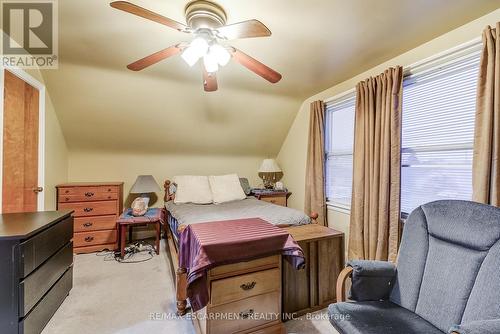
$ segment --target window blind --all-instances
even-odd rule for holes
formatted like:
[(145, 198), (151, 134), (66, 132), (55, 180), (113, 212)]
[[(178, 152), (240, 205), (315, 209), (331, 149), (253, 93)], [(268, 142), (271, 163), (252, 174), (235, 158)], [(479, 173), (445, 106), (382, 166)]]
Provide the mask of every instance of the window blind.
[(421, 204), (440, 199), (457, 199), (470, 200), (472, 196), (472, 156), (477, 80), (479, 68), (480, 54), (477, 50), (467, 55), (421, 73), (412, 74), (406, 77), (403, 82), (402, 129), (401, 212), (409, 213)]
[(325, 187), (327, 202), (332, 205), (345, 208), (349, 208), (351, 204), (353, 164), (354, 119), (355, 113), (355, 94), (351, 93), (341, 98), (328, 102), (326, 106), (325, 151), (326, 156), (325, 177)]

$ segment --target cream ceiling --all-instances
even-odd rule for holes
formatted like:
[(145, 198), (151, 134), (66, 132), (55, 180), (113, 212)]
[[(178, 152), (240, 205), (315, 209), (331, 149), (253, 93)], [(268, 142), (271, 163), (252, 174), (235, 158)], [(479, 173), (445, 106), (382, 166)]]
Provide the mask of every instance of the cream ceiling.
[[(129, 63), (173, 44), (191, 39), (187, 35), (135, 16), (111, 8), (108, 0), (60, 0), (59, 4), (60, 68), (43, 73), (70, 149), (148, 150), (156, 152), (216, 153), (272, 156), (276, 154), (300, 105), (305, 98), (368, 69), (382, 62), (497, 8), (498, 0), (277, 0), (217, 0), (227, 11), (229, 23), (255, 18), (266, 24), (273, 33), (272, 37), (232, 41), (233, 45), (248, 53), (283, 74), (283, 80), (274, 86), (239, 65), (231, 63), (218, 72), (219, 91), (210, 94), (203, 91), (200, 67), (189, 68), (180, 57), (167, 60), (140, 72), (131, 72), (124, 67)], [(187, 0), (130, 0), (137, 4), (184, 23), (183, 10)]]

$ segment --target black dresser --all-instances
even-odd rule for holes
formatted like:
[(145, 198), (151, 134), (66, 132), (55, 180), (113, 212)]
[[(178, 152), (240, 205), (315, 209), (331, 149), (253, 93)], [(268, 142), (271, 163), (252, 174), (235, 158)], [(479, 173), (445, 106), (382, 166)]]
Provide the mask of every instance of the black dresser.
[(73, 219), (70, 211), (52, 211), (48, 212), (0, 214), (0, 331), (4, 334), (36, 334), (40, 333), (68, 294), (72, 287), (73, 251), (72, 237), (73, 233)]

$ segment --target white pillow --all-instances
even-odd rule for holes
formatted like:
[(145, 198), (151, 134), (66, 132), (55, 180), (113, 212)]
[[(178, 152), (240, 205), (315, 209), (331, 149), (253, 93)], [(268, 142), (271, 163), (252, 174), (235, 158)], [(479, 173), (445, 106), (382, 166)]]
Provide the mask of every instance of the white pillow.
[(241, 185), (237, 174), (228, 174), (230, 175), (214, 176), (208, 176), (211, 192), (212, 190), (213, 202), (216, 204), (245, 199), (246, 197)]
[(209, 204), (213, 202), (212, 194), (207, 176), (201, 176), (184, 175), (180, 176), (174, 176), (173, 181), (177, 186), (177, 188), (174, 200), (175, 204), (184, 203)]

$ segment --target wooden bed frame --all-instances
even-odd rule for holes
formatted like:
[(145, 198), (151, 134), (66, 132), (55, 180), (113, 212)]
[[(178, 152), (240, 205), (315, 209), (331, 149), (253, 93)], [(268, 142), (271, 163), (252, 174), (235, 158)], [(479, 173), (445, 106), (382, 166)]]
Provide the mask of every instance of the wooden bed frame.
[[(180, 316), (184, 315), (188, 312), (187, 305), (187, 272), (185, 268), (179, 268), (178, 264), (179, 252), (178, 248), (174, 240), (173, 234), (168, 223), (168, 215), (170, 214), (167, 209), (166, 214), (166, 222), (164, 226), (164, 233), (167, 239), (167, 243), (172, 261), (172, 269), (175, 274), (176, 280), (176, 296), (177, 314)], [(175, 194), (170, 191), (171, 185), (176, 185), (169, 180), (164, 181), (164, 191), (165, 189), (164, 201), (167, 202), (175, 199)], [(314, 212), (308, 216), (312, 219), (313, 223), (317, 223), (318, 214)], [(278, 227), (292, 227), (289, 225), (281, 225)], [(182, 226), (179, 231), (183, 230)]]

